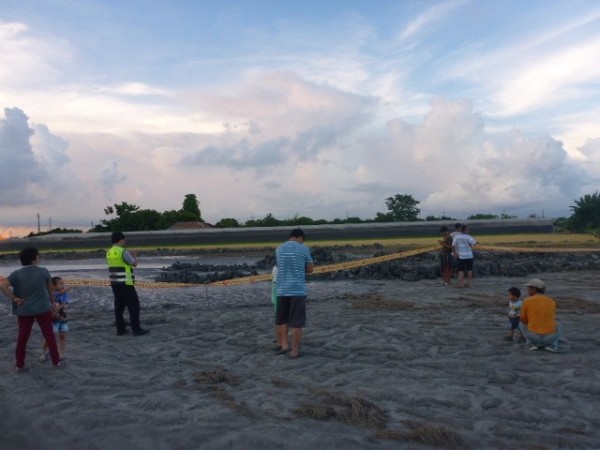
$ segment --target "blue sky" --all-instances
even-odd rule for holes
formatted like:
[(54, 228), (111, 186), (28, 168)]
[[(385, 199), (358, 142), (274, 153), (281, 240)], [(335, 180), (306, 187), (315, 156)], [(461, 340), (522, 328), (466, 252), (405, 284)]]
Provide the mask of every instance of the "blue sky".
[(0, 123), (0, 234), (37, 226), (37, 213), (46, 227), (84, 227), (104, 219), (103, 207), (124, 201), (159, 211), (180, 209), (185, 194), (196, 193), (205, 220), (263, 218), (268, 212), (281, 219), (299, 215), (328, 219), (350, 216), (369, 218), (386, 211), (385, 198), (398, 193), (412, 194), (419, 201), (423, 216), (445, 214), (461, 219), (478, 212), (567, 217), (576, 198), (600, 189), (600, 4), (595, 1), (294, 1), (59, 1), (1, 0), (0, 5)]

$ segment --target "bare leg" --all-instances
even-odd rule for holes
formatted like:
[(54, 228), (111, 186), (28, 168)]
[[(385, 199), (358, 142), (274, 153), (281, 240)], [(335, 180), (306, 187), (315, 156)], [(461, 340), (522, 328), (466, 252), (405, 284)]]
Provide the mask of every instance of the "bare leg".
[(468, 271), (467, 274), (467, 281), (465, 285), (467, 286), (467, 287), (471, 285), (471, 282), (473, 277), (473, 273), (472, 271)]
[(294, 358), (299, 356), (299, 351), (302, 334), (302, 328), (292, 328), (292, 349), (290, 353), (290, 357)]
[(282, 350), (287, 350), (289, 346), (288, 345), (288, 326), (289, 325), (286, 324), (282, 325), (277, 325), (278, 335), (278, 339), (279, 345), (281, 345)]
[(458, 274), (458, 286), (462, 288), (463, 286), (464, 288), (464, 273), (463, 271), (459, 271)]
[(59, 352), (61, 356), (61, 358), (64, 357), (66, 348), (66, 333), (64, 332), (60, 332), (59, 335)]

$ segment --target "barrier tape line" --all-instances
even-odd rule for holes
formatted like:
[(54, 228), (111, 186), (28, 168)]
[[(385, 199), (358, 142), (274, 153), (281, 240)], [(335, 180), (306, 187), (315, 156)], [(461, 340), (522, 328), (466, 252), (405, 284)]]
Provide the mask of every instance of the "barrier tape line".
[[(439, 250), (439, 246), (434, 246), (363, 259), (327, 265), (317, 266), (312, 274), (321, 274), (353, 269), (409, 257)], [(271, 281), (272, 277), (269, 273), (219, 281), (206, 284), (192, 283), (158, 282), (142, 280), (136, 281), (136, 287), (147, 289), (177, 288), (199, 286), (231, 286)], [(587, 253), (600, 252), (600, 248), (534, 248), (478, 245), (475, 251), (487, 251), (505, 253)], [(91, 286), (106, 287), (110, 286), (109, 281), (100, 279), (65, 279), (65, 284), (72, 286)], [(0, 281), (5, 277), (0, 276)]]
[[(352, 269), (380, 263), (396, 259), (406, 258), (407, 257), (436, 250), (436, 247), (427, 247), (424, 248), (375, 257), (364, 259), (315, 267), (313, 274), (320, 274)], [(246, 277), (209, 283), (208, 286), (227, 286), (271, 280), (271, 274), (266, 274)]]

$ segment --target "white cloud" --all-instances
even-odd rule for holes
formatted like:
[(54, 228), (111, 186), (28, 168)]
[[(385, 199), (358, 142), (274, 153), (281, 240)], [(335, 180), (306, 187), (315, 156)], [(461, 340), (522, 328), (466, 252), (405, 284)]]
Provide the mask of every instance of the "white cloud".
[(59, 207), (66, 212), (86, 196), (86, 191), (78, 177), (69, 167), (70, 160), (67, 154), (68, 142), (54, 134), (43, 124), (29, 124), (29, 118), (18, 108), (8, 108), (4, 110), (5, 118), (0, 120), (0, 184), (3, 195), (0, 200), (0, 206), (10, 206), (22, 209), (28, 206), (34, 206), (38, 209)]
[(428, 26), (441, 20), (449, 13), (467, 2), (463, 0), (456, 1), (447, 1), (430, 7), (407, 25), (400, 34), (398, 38), (401, 42), (412, 37)]

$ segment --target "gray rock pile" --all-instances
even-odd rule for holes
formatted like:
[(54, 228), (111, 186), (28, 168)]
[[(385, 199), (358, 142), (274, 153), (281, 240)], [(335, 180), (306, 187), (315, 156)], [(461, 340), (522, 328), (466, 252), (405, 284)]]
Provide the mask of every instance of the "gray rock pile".
[[(546, 272), (600, 271), (600, 253), (545, 253), (539, 252), (517, 253), (504, 253), (480, 251), (476, 252), (474, 272), (476, 277), (494, 276), (521, 277)], [(313, 279), (326, 280), (365, 279), (398, 279), (409, 281), (440, 278), (439, 252), (430, 252), (424, 254), (373, 265), (312, 276)], [(269, 272), (275, 264), (275, 257), (271, 252), (254, 265), (240, 265), (218, 266), (199, 264), (176, 263), (163, 270), (156, 281), (188, 283), (207, 283)], [(361, 254), (361, 248), (343, 247), (312, 247), (311, 251), (316, 265), (332, 264), (383, 255), (382, 251), (372, 254)]]

